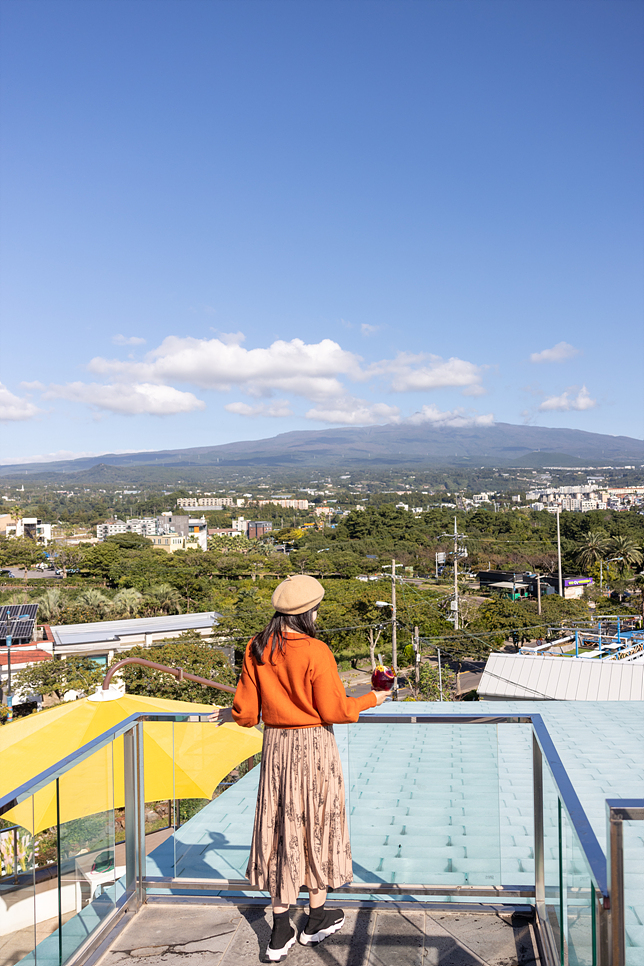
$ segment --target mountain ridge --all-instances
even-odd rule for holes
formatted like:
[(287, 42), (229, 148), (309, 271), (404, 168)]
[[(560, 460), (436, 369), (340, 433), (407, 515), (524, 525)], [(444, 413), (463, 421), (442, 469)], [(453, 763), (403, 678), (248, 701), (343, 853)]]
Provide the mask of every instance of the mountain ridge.
[(41, 463), (16, 463), (0, 467), (0, 476), (83, 472), (100, 465), (125, 468), (148, 467), (171, 468), (190, 467), (261, 466), (290, 468), (344, 464), (394, 465), (413, 464), (466, 466), (478, 464), (487, 466), (522, 464), (534, 454), (571, 461), (605, 462), (644, 459), (644, 441), (626, 436), (613, 436), (579, 430), (499, 423), (483, 427), (441, 427), (407, 424), (338, 428), (323, 430), (295, 430), (258, 440), (245, 440), (215, 445), (132, 453), (110, 454)]

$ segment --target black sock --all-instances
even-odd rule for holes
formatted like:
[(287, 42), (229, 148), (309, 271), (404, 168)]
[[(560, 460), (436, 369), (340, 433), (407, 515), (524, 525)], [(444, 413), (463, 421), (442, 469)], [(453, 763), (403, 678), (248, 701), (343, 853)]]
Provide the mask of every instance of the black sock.
[(273, 913), (273, 926), (270, 944), (273, 949), (281, 949), (292, 936), (292, 929), (290, 924), (289, 915), (290, 909), (280, 914)]
[(326, 911), (323, 903), (321, 906), (314, 907), (310, 907), (309, 918), (309, 926), (313, 925), (324, 920)]

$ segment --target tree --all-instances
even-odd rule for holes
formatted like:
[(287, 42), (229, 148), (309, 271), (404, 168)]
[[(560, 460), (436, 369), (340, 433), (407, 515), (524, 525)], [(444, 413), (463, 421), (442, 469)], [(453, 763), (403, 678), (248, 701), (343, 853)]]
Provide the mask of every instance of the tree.
[(640, 548), (631, 537), (623, 536), (615, 536), (611, 538), (609, 548), (611, 555), (622, 558), (616, 562), (621, 574), (628, 568), (640, 565), (644, 559)]
[(605, 558), (609, 543), (608, 539), (605, 534), (599, 531), (589, 531), (584, 541), (577, 552), (576, 557), (580, 565), (584, 570), (588, 570), (594, 564)]
[(640, 593), (640, 607), (642, 616), (644, 619), (644, 573), (636, 575), (634, 582), (635, 586), (639, 589)]
[[(232, 686), (236, 685), (236, 674), (225, 654), (215, 642), (203, 640), (198, 633), (188, 631), (175, 638), (167, 638), (155, 644), (153, 648), (136, 647), (118, 655), (114, 663), (126, 657), (138, 657), (171, 667), (180, 668), (194, 675)], [(139, 665), (127, 665), (120, 672), (128, 694), (137, 694), (162, 698), (228, 706), (232, 704), (233, 694), (188, 681), (180, 682), (169, 674)]]
[(77, 597), (75, 602), (77, 606), (95, 611), (100, 616), (104, 616), (111, 605), (110, 599), (96, 589), (87, 589)]
[(31, 568), (44, 559), (44, 552), (43, 547), (31, 539), (23, 537), (8, 540), (3, 543), (2, 554), (2, 563), (16, 566), (24, 570), (24, 578), (27, 579), (27, 573)]
[(61, 614), (64, 608), (64, 603), (63, 596), (58, 588), (50, 588), (45, 593), (38, 601), (39, 606), (38, 613), (38, 617), (41, 622), (50, 623), (60, 620)]
[(174, 587), (167, 583), (162, 583), (151, 587), (148, 591), (148, 597), (151, 598), (157, 610), (164, 614), (179, 614), (182, 612), (181, 603), (182, 598), (180, 592)]
[(131, 532), (112, 535), (106, 538), (105, 543), (113, 543), (123, 549), (132, 550), (138, 550), (147, 549), (153, 546), (152, 541), (142, 535)]
[(108, 582), (116, 585), (122, 570), (122, 550), (113, 542), (104, 541), (104, 542), (93, 545), (83, 550), (81, 573), (88, 576), (96, 577), (103, 580), (105, 586)]
[(441, 701), (441, 677), (442, 679), (442, 701), (452, 701), (452, 689), (455, 683), (455, 676), (446, 664), (441, 668), (441, 672), (439, 676), (438, 665), (425, 661), (420, 665), (419, 676), (419, 684), (415, 685), (413, 681), (409, 681), (415, 700), (432, 701)]
[(54, 543), (50, 548), (50, 556), (54, 559), (56, 564), (63, 570), (63, 578), (67, 578), (67, 573), (69, 569), (79, 569), (83, 560), (83, 550), (78, 546), (69, 546), (64, 544)]
[(135, 617), (141, 608), (144, 599), (143, 594), (134, 588), (125, 588), (117, 593), (113, 600), (110, 608), (115, 616), (126, 617)]
[(68, 691), (77, 691), (81, 697), (93, 692), (101, 684), (105, 672), (91, 658), (70, 656), (64, 659), (57, 658), (40, 662), (18, 672), (15, 676), (15, 690), (45, 695), (54, 694), (60, 702)]

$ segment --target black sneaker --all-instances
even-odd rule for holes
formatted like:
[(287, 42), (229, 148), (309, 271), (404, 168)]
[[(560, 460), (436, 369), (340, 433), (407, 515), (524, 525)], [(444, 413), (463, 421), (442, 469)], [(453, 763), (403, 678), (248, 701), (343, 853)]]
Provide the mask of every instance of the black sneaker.
[(321, 943), (327, 937), (340, 930), (345, 920), (344, 912), (340, 909), (325, 909), (322, 916), (309, 916), (309, 920), (301, 933), (299, 937), (299, 942), (304, 945)]
[[(290, 937), (284, 943), (281, 938), (276, 939), (272, 934), (267, 950), (267, 959), (272, 962), (278, 962), (285, 957), (292, 945), (294, 945), (298, 937), (297, 931), (294, 927), (290, 926), (291, 933)], [(277, 946), (272, 946), (275, 941)]]

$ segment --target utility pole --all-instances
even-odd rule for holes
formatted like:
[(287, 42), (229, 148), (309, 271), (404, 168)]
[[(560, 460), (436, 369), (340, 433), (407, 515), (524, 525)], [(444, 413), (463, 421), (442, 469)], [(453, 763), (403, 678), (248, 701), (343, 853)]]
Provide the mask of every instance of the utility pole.
[(396, 598), (396, 566), (395, 559), (392, 559), (391, 569), (392, 575), (392, 663), (395, 677), (394, 679), (393, 692), (392, 696), (393, 700), (397, 700), (398, 681), (397, 676), (398, 669), (397, 664), (397, 621)]
[(542, 611), (541, 602), (541, 587), (540, 585), (541, 575), (537, 575), (537, 593), (538, 611), (538, 615), (541, 615)]
[(465, 534), (459, 534), (457, 528), (457, 519), (455, 515), (454, 520), (454, 529), (453, 534), (443, 534), (443, 536), (449, 536), (453, 538), (454, 542), (454, 548), (453, 552), (454, 560), (454, 603), (452, 607), (454, 618), (454, 626), (455, 630), (459, 630), (459, 612), (458, 579), (458, 541), (465, 538)]
[[(396, 566), (402, 566), (402, 564), (396, 564), (395, 559), (392, 559), (391, 568), (392, 592), (391, 590), (392, 628), (392, 667), (395, 676), (392, 691), (392, 699), (397, 701), (397, 693), (398, 685), (397, 674), (398, 670), (397, 663), (397, 621), (396, 598), (396, 589), (395, 585), (396, 579)], [(388, 570), (387, 566), (381, 569)]]
[(563, 598), (563, 583), (562, 574), (561, 551), (560, 522), (560, 509), (557, 508), (556, 516), (557, 534), (558, 571), (558, 588), (559, 596)]
[(417, 688), (419, 684), (420, 657), (420, 653), (419, 630), (418, 626), (415, 626), (414, 631), (414, 639), (415, 661), (415, 681)]

